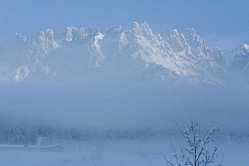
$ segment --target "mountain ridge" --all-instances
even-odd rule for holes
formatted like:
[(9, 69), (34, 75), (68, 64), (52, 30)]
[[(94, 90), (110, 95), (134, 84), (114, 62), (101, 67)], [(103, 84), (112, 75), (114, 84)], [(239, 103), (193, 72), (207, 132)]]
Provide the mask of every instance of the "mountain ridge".
[[(147, 23), (142, 23), (134, 22), (131, 26), (124, 28), (120, 26), (114, 26), (106, 30), (99, 31), (98, 29), (79, 27), (66, 27), (64, 31), (59, 32), (49, 29), (30, 36), (17, 34), (16, 46), (12, 49), (2, 49), (1, 66), (0, 72), (1, 76), (1, 81), (6, 81), (23, 82), (34, 79), (41, 80), (49, 80), (59, 77), (63, 77), (63, 73), (68, 73), (68, 75), (74, 75), (77, 77), (84, 77), (84, 73), (93, 70), (106, 68), (113, 73), (118, 67), (123, 66), (122, 72), (125, 73), (126, 68), (133, 66), (134, 72), (148, 71), (152, 71), (152, 78), (156, 75), (161, 80), (181, 79), (208, 84), (220, 85), (223, 84), (225, 74), (229, 72), (226, 66), (226, 57), (221, 49), (210, 47), (204, 39), (193, 29), (188, 29), (181, 32), (175, 29), (165, 36), (163, 36), (159, 33), (155, 33)], [(241, 49), (242, 54), (236, 55), (234, 59), (249, 52), (249, 45), (244, 44)], [(11, 56), (16, 60), (11, 60)]]

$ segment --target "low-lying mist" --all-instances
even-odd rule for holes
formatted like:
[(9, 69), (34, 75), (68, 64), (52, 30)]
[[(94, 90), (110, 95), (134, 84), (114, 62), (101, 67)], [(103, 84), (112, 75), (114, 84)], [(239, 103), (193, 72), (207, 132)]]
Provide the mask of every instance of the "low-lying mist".
[[(135, 22), (128, 28), (114, 27), (107, 30), (98, 31), (91, 29), (68, 27), (64, 31), (60, 32), (49, 29), (30, 36), (20, 35), (17, 40), (6, 42), (0, 48), (1, 59), (0, 78), (0, 122), (9, 124), (46, 125), (57, 127), (93, 130), (138, 130), (151, 129), (156, 130), (173, 129), (191, 120), (195, 120), (204, 125), (214, 125), (229, 131), (246, 132), (249, 125), (248, 117), (249, 113), (249, 87), (246, 80), (245, 61), (244, 57), (248, 54), (246, 44), (237, 56), (235, 66), (227, 62), (227, 57), (222, 50), (210, 47), (193, 29), (185, 32), (180, 32), (175, 29), (167, 35), (155, 34), (148, 24)], [(245, 74), (241, 77), (238, 73)]]
[(137, 81), (103, 80), (91, 80), (79, 82), (57, 82), (45, 84), (45, 83), (36, 84), (22, 83), (18, 85), (2, 85), (0, 94), (1, 102), (0, 114), (2, 123), (13, 124), (44, 125), (58, 126), (65, 128), (73, 128), (93, 130), (101, 130), (116, 129), (125, 130), (156, 129), (154, 130), (174, 129), (179, 125), (181, 125), (191, 120), (197, 120), (203, 125), (214, 125), (220, 127), (224, 130), (240, 132), (247, 132), (248, 125), (249, 107), (248, 99), (249, 95), (248, 89), (235, 84), (223, 86), (215, 86), (211, 85), (179, 83), (173, 84), (166, 81)]

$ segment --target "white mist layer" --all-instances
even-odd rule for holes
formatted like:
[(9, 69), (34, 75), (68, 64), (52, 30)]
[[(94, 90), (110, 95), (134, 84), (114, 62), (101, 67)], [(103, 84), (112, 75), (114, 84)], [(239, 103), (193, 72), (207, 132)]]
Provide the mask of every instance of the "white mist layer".
[(1, 57), (0, 64), (0, 87), (1, 91), (0, 98), (2, 102), (0, 112), (2, 119), (11, 123), (47, 124), (56, 126), (85, 128), (102, 130), (111, 129), (159, 129), (172, 128), (176, 125), (194, 119), (207, 124), (216, 124), (226, 129), (246, 132), (249, 123), (247, 119), (249, 106), (248, 102), (247, 67), (249, 63), (248, 45), (244, 44), (235, 55), (233, 63), (227, 65), (226, 56), (220, 49), (210, 47), (194, 30), (188, 30), (181, 32), (174, 30), (167, 35), (157, 34), (146, 24), (134, 23), (130, 28), (114, 27), (101, 31), (93, 29), (70, 27), (61, 32), (50, 29), (40, 32), (32, 36), (19, 35), (17, 40), (4, 43), (0, 46)]

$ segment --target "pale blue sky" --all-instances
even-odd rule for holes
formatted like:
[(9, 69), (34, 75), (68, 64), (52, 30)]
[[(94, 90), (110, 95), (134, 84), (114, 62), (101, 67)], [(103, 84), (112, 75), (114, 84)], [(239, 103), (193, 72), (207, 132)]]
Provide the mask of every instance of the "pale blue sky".
[(100, 27), (107, 27), (110, 25), (117, 24), (126, 25), (135, 20), (140, 21), (145, 21), (152, 25), (152, 27), (158, 30), (174, 27), (179, 28), (193, 27), (202, 34), (214, 38), (218, 37), (222, 40), (244, 40), (248, 38), (249, 30), (249, 0), (0, 0), (0, 33), (3, 38), (13, 36), (17, 32), (35, 32), (48, 27), (57, 28), (62, 28), (68, 25), (77, 25)]

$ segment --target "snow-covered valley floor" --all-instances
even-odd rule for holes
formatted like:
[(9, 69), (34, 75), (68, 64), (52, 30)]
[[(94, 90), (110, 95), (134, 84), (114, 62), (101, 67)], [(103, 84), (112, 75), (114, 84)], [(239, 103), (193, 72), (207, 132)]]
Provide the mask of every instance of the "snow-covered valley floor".
[[(7, 146), (3, 147), (0, 146), (0, 165), (3, 166), (84, 166), (155, 166), (165, 166), (166, 164), (164, 157), (170, 157), (181, 143), (175, 139), (152, 139), (140, 140), (136, 139), (134, 140), (100, 140), (90, 141), (74, 142), (64, 141), (59, 144), (60, 148), (20, 148), (11, 146), (8, 148)], [(249, 141), (243, 140), (235, 140), (233, 141), (219, 141), (220, 153), (219, 151), (220, 161), (224, 166), (248, 166), (249, 160)]]

